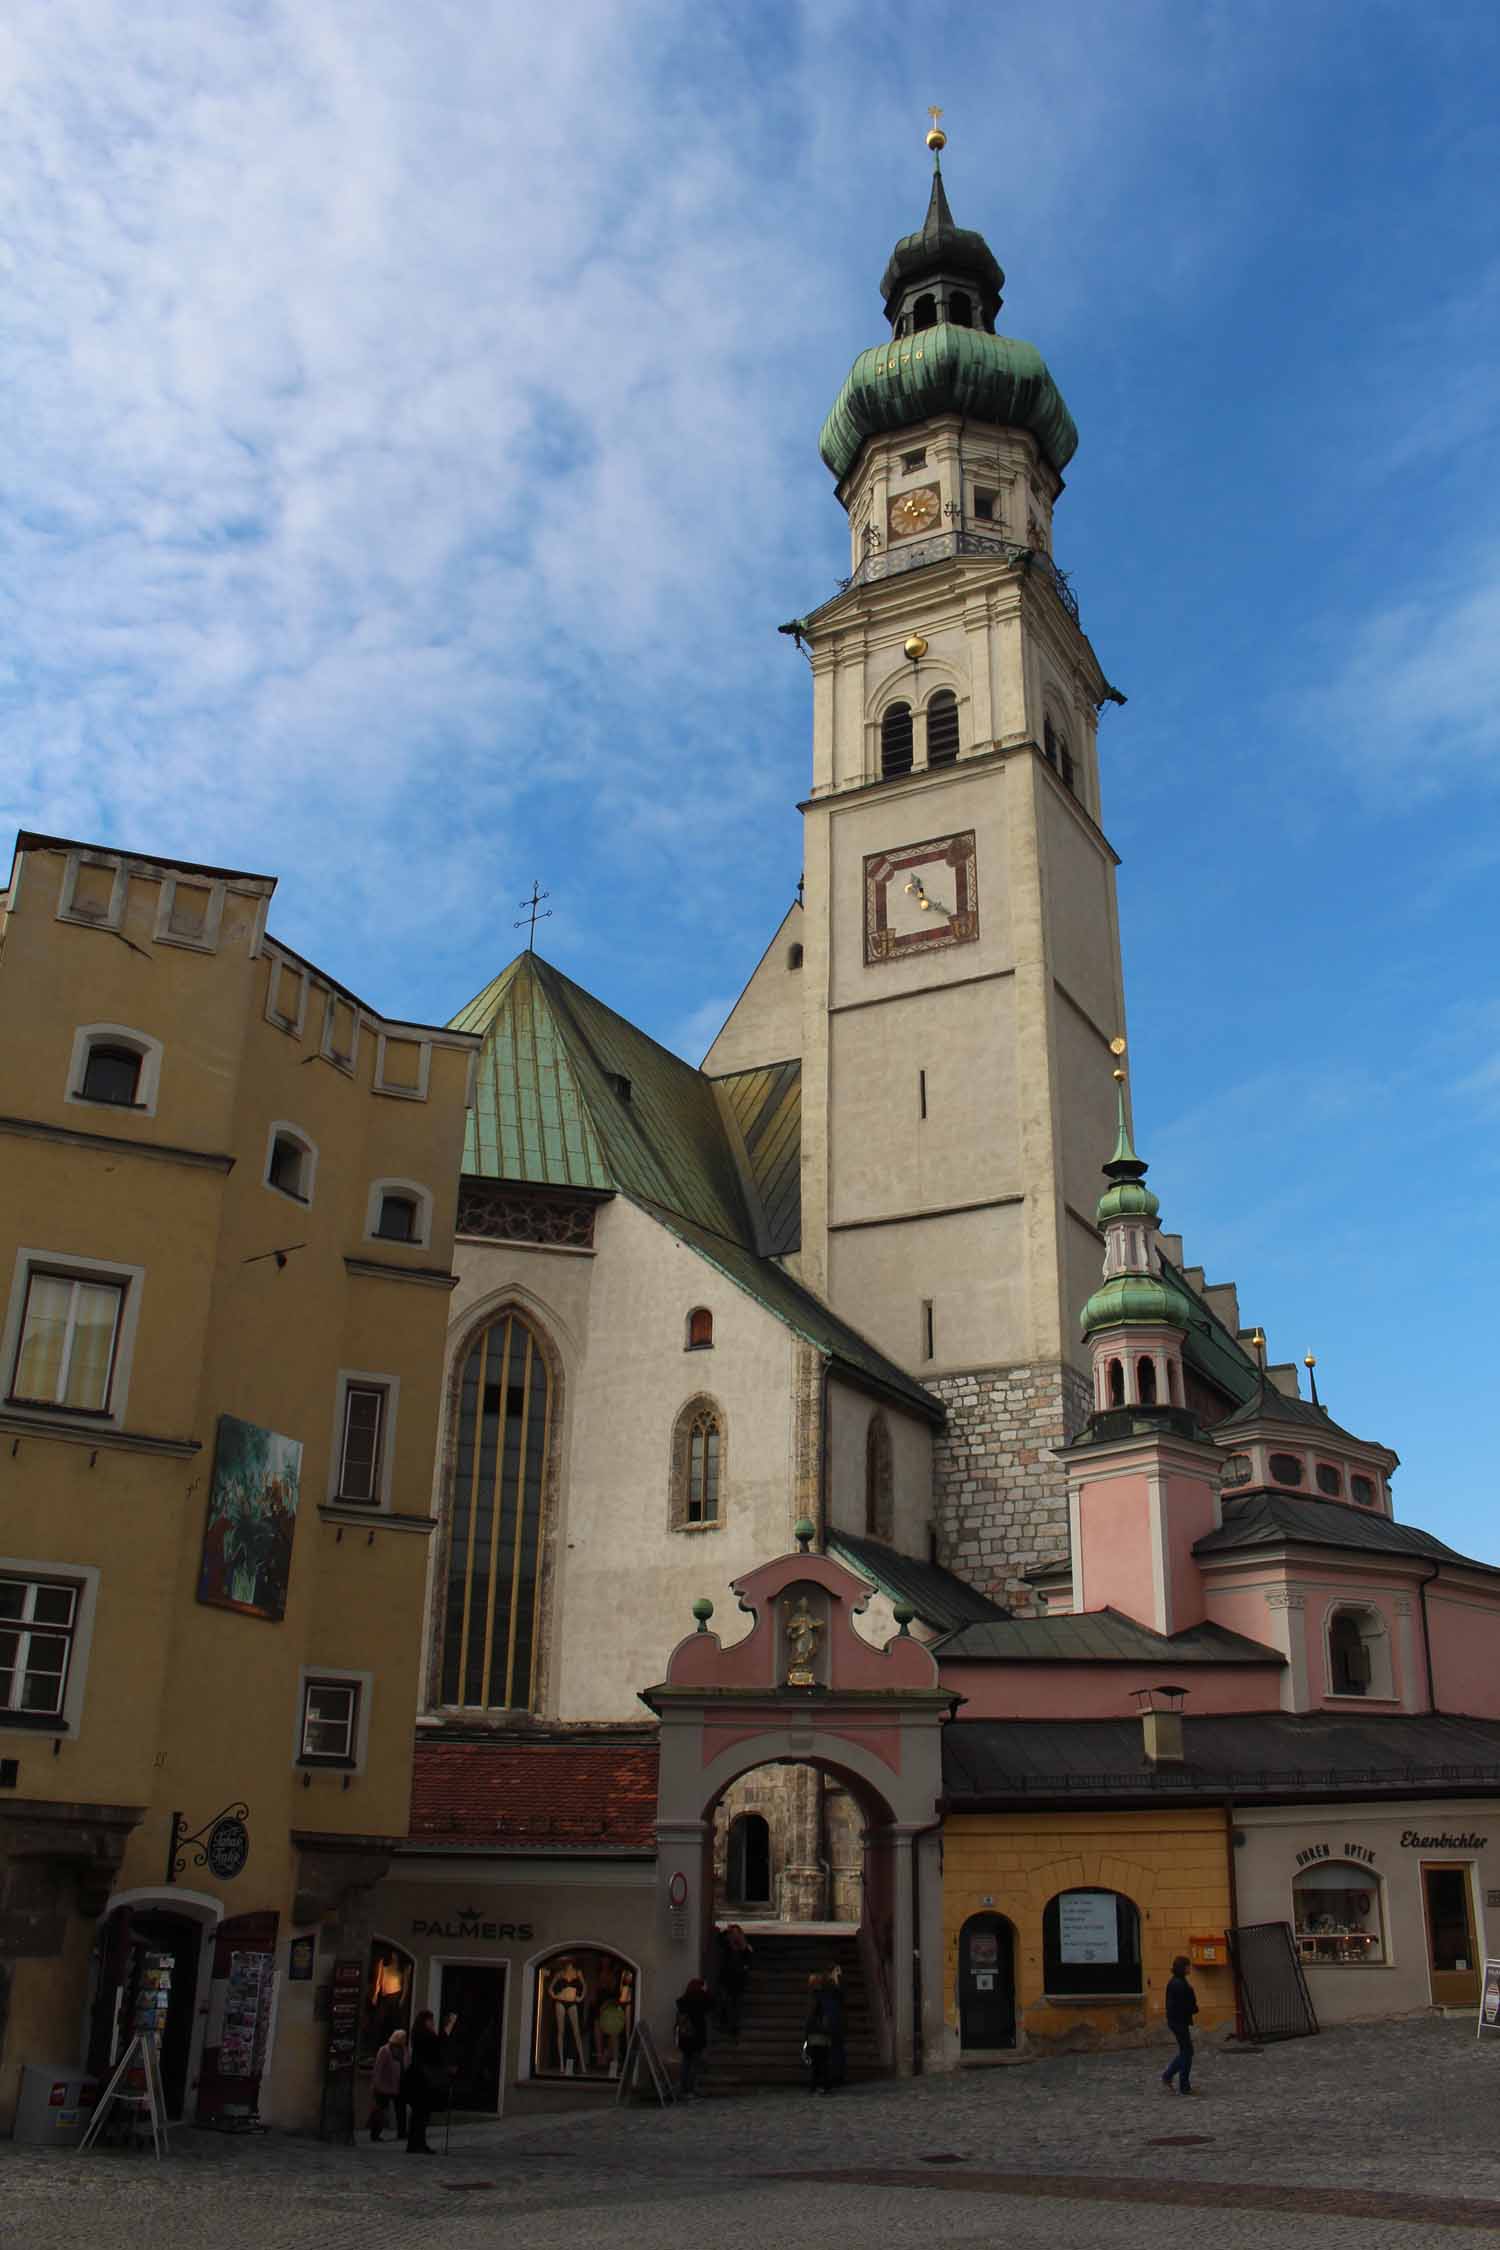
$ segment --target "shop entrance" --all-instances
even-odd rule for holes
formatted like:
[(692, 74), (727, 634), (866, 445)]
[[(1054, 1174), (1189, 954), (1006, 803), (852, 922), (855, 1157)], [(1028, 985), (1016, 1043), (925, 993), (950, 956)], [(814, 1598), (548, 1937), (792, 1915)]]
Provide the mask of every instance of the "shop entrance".
[(496, 2115), (501, 2108), (501, 2083), (507, 1974), (504, 1964), (449, 1962), (441, 1964), (438, 2022), (442, 2028), (455, 2018), (448, 2040), (449, 2059), (455, 2073), (452, 2084), (452, 2107)]
[(1467, 2009), (1477, 2006), (1480, 1977), (1475, 1947), (1470, 1868), (1466, 1863), (1423, 1863), (1421, 1869), (1424, 1909), (1428, 1943), (1431, 1993), (1434, 2005)]
[(990, 1912), (971, 1916), (962, 1927), (959, 1944), (958, 2001), (961, 2049), (966, 2050), (996, 2050), (1012, 2048), (1016, 2045), (1015, 1982), (1015, 1931), (1006, 1917)]
[(96, 1995), (88, 2064), (92, 2075), (103, 2078), (118, 2061), (137, 2032), (156, 2037), (168, 2118), (179, 2121), (184, 2112), (194, 2027), (200, 1951), (204, 1933), (201, 1921), (170, 1910), (120, 1907), (102, 1927), (100, 1935), (100, 1979)]

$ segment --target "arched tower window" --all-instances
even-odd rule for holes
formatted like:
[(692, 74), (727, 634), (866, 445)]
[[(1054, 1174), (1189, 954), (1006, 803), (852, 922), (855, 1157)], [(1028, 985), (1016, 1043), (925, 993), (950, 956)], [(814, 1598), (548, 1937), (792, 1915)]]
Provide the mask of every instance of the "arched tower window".
[(787, 956), (787, 969), (792, 970), (799, 970), (803, 967), (804, 955), (804, 949), (801, 943), (794, 943), (789, 946)]
[(948, 319), (951, 324), (966, 327), (973, 326), (972, 300), (966, 292), (954, 290), (950, 293), (948, 303)]
[(1107, 1384), (1108, 1402), (1111, 1407), (1123, 1407), (1125, 1403), (1125, 1376), (1122, 1362), (1117, 1358), (1112, 1358), (1107, 1365)]
[(1149, 1357), (1142, 1357), (1136, 1361), (1136, 1373), (1138, 1400), (1142, 1406), (1155, 1406), (1157, 1402), (1157, 1380), (1155, 1364)]
[(932, 293), (925, 293), (917, 298), (913, 307), (913, 328), (915, 332), (922, 332), (936, 325), (937, 317), (936, 299)]
[(723, 1411), (713, 1399), (701, 1395), (687, 1402), (676, 1419), (672, 1442), (670, 1493), (670, 1524), (674, 1530), (714, 1526), (722, 1521), (726, 1447)]
[(878, 1411), (871, 1415), (867, 1430), (865, 1476), (865, 1533), (888, 1543), (893, 1537), (893, 1468), (890, 1432), (885, 1416)]
[(929, 767), (947, 766), (956, 761), (959, 745), (959, 713), (956, 695), (950, 690), (943, 689), (934, 694), (927, 705), (927, 747)]
[(452, 1487), (450, 1543), (445, 1591), (441, 1699), (447, 1705), (486, 1709), (525, 1709), (531, 1705), (536, 1663), (544, 1484), (552, 1395), (547, 1355), (529, 1324), (508, 1310), (476, 1337), (462, 1365)]
[(1371, 1656), (1361, 1628), (1361, 1618), (1353, 1612), (1339, 1611), (1334, 1614), (1329, 1627), (1329, 1655), (1332, 1692), (1338, 1695), (1365, 1695), (1370, 1689), (1372, 1673)]
[(1043, 744), (1044, 756), (1057, 772), (1069, 791), (1076, 793), (1076, 769), (1067, 738), (1050, 718), (1044, 719)]
[(913, 751), (913, 719), (910, 705), (903, 701), (890, 706), (883, 715), (881, 726), (881, 777), (888, 778), (909, 773), (912, 767)]

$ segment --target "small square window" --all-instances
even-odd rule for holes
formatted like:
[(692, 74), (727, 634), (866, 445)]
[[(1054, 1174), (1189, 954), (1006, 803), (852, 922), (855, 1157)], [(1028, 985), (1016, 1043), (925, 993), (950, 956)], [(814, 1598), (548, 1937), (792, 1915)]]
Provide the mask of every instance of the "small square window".
[(124, 1107), (138, 1107), (142, 1057), (136, 1050), (101, 1041), (89, 1047), (80, 1091), (84, 1099)]
[(281, 1192), (301, 1201), (307, 1201), (306, 1174), (306, 1148), (289, 1135), (277, 1134), (273, 1141), (267, 1172), (267, 1183)]
[(300, 1757), (307, 1762), (354, 1763), (360, 1686), (353, 1682), (308, 1680), (304, 1687)]
[(52, 1406), (83, 1413), (105, 1413), (108, 1409), (125, 1285), (33, 1269), (28, 1274), (20, 1340), (9, 1396), (18, 1403)]
[(984, 521), (994, 521), (996, 494), (992, 491), (976, 489), (973, 496), (973, 511), (976, 519)]
[(927, 458), (926, 448), (906, 452), (901, 457), (901, 468), (904, 473), (914, 472), (922, 469), (926, 466)]
[(1333, 1497), (1342, 1497), (1343, 1489), (1343, 1481), (1341, 1472), (1336, 1466), (1321, 1462), (1316, 1465), (1315, 1474), (1316, 1484), (1320, 1493)]
[(1359, 1474), (1352, 1474), (1350, 1479), (1352, 1496), (1358, 1504), (1366, 1506), (1373, 1505), (1376, 1495), (1375, 1485), (1371, 1479)]
[(410, 1243), (418, 1240), (418, 1205), (412, 1197), (399, 1194), (382, 1194), (376, 1233), (383, 1239)]

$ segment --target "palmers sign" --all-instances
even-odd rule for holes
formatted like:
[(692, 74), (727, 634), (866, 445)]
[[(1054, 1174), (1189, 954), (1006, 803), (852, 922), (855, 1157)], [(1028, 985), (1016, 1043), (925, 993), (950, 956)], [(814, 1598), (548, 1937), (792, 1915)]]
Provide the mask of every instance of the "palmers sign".
[(535, 1931), (531, 1922), (499, 1922), (483, 1919), (477, 1911), (468, 1912), (460, 1911), (457, 1915), (441, 1919), (414, 1918), (410, 1925), (412, 1937), (482, 1940), (490, 1942), (530, 1941)]

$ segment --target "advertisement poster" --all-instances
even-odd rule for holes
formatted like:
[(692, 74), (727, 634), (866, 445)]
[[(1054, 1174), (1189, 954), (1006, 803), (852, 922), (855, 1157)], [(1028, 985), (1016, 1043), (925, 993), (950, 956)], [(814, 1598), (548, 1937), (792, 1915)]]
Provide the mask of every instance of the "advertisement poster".
[(1063, 1894), (1059, 1901), (1059, 1940), (1061, 1961), (1069, 1963), (1114, 1964), (1119, 1960), (1117, 1907), (1114, 1893), (1073, 1892)]

